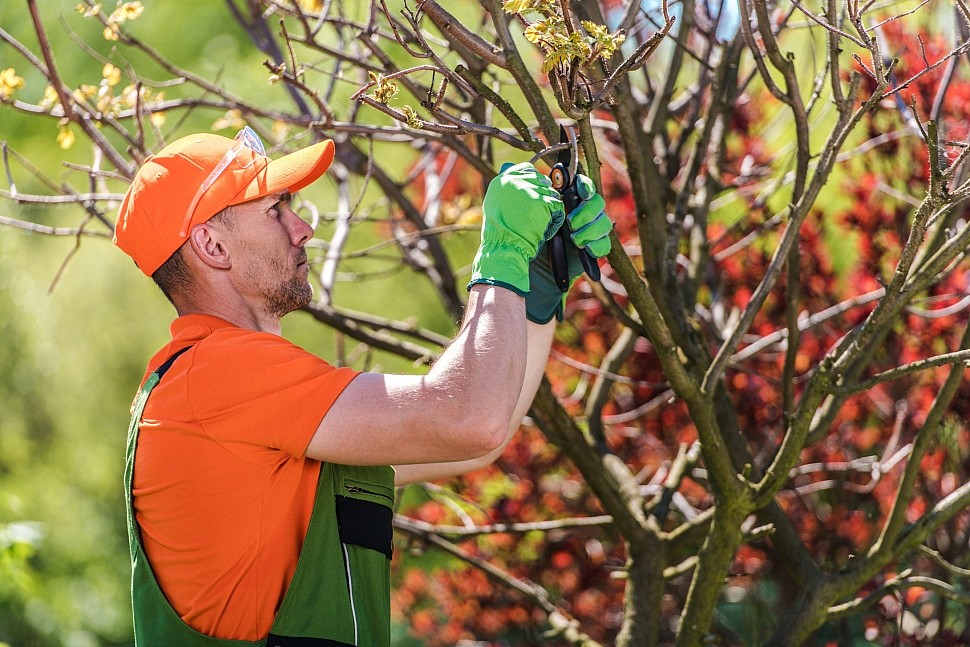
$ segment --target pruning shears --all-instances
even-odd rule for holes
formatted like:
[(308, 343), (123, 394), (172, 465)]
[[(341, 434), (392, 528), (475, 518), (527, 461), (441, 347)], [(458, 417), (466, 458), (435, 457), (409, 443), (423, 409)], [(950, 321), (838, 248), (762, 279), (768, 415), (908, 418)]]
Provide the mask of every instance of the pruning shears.
[[(571, 213), (581, 202), (576, 181), (578, 165), (578, 145), (573, 130), (560, 126), (560, 144), (569, 144), (559, 152), (557, 161), (549, 175), (553, 187), (561, 194), (566, 214)], [(549, 242), (547, 252), (555, 283), (563, 293), (567, 292), (570, 286), (567, 253), (568, 245), (575, 245), (570, 237), (568, 225), (565, 221)], [(595, 259), (586, 248), (577, 250), (585, 272), (592, 281), (600, 282), (601, 277), (600, 269)]]

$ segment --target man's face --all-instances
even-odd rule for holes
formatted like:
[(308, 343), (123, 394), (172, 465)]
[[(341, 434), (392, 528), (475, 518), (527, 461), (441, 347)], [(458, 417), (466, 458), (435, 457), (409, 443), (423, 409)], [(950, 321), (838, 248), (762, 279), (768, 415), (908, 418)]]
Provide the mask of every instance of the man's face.
[(307, 255), (304, 246), (312, 235), (312, 228), (289, 207), (290, 193), (285, 191), (238, 205), (232, 209), (230, 231), (232, 246), (233, 267), (239, 270), (237, 288), (251, 298), (252, 302), (259, 304), (264, 313), (278, 318), (309, 303), (314, 292), (308, 280)]

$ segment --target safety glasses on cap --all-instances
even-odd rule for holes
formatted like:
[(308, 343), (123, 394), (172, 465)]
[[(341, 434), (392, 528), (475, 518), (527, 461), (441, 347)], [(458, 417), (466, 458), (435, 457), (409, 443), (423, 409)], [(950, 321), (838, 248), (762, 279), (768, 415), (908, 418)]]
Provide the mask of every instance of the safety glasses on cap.
[(259, 157), (255, 157), (248, 163), (240, 167), (246, 169), (262, 157), (266, 157), (265, 147), (257, 133), (250, 126), (246, 126), (233, 137), (236, 143), (229, 149), (198, 188), (191, 201), (184, 217), (179, 233), (179, 237), (186, 237), (191, 223), (192, 217), (199, 202), (207, 190), (213, 185), (239, 154), (243, 148), (247, 148), (257, 153)]

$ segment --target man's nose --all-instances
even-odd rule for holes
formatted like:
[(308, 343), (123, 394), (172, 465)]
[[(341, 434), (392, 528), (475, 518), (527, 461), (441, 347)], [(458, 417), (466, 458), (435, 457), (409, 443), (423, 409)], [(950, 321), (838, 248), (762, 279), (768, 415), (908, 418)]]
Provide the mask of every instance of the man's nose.
[(288, 228), (293, 245), (303, 245), (313, 236), (313, 228), (305, 221), (301, 218), (291, 209), (287, 206)]

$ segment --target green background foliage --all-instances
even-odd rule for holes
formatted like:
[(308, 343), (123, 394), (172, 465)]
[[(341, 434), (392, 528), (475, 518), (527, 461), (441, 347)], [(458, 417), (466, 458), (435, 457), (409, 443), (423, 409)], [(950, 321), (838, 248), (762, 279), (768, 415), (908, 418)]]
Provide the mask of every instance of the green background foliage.
[[(0, 230), (0, 552), (0, 641), (16, 646), (125, 644), (130, 641), (127, 547), (121, 481), (127, 410), (148, 353), (165, 342), (171, 309), (159, 292), (105, 239), (84, 238), (52, 291), (57, 272), (77, 242), (72, 238), (54, 238), (7, 228)], [(187, 12), (183, 3), (160, 3), (144, 26), (149, 31), (164, 25), (180, 38), (167, 39), (177, 60), (216, 59), (231, 71), (243, 65), (243, 36), (237, 33), (218, 34), (220, 5), (204, 2)], [(72, 2), (49, 2), (40, 7), (52, 28), (53, 47), (68, 85), (98, 82), (102, 64), (81, 52), (71, 35), (111, 53), (96, 24), (81, 20)], [(53, 143), (58, 131), (56, 119), (32, 119), (5, 109), (0, 117), (0, 137), (42, 169), (61, 169), (57, 157), (79, 160), (87, 151), (62, 151)], [(78, 208), (22, 208), (6, 202), (1, 213), (56, 226), (75, 226), (83, 215)], [(25, 2), (11, 2), (0, 5), (0, 26), (28, 43), (35, 43)], [(15, 65), (26, 81), (25, 96), (41, 97), (46, 84), (8, 48), (1, 48), (0, 67)], [(14, 178), (20, 192), (41, 193), (44, 187), (24, 173)], [(58, 181), (71, 171), (53, 170)]]
[[(52, 237), (0, 226), (0, 646), (61, 645), (81, 647), (130, 643), (129, 570), (121, 481), (129, 406), (148, 357), (167, 341), (173, 310), (161, 294), (106, 237)], [(125, 27), (156, 45), (176, 64), (211, 78), (240, 96), (257, 97), (263, 106), (288, 102), (282, 84), (269, 85), (263, 56), (229, 17), (224, 3), (148, 2), (141, 18)], [(70, 0), (39, 3), (61, 74), (69, 87), (99, 83), (104, 58), (122, 67), (112, 43), (103, 40), (99, 23), (81, 17)], [(394, 319), (421, 312), (421, 324), (447, 335), (454, 326), (428, 287), (410, 284), (408, 270), (368, 279), (367, 290), (357, 290), (352, 280), (339, 285), (341, 304), (354, 309), (381, 302), (380, 312)], [(0, 139), (58, 181), (76, 180), (83, 175), (62, 165), (62, 161), (89, 163), (90, 151), (78, 146), (63, 152), (55, 142), (59, 130), (56, 118), (28, 116), (6, 109), (0, 111)], [(284, 320), (284, 336), (334, 362), (337, 340), (332, 332), (300, 312)], [(56, 227), (76, 227), (85, 214), (78, 206), (26, 206), (3, 201), (0, 214)], [(0, 27), (31, 47), (37, 44), (25, 2), (0, 2)], [(0, 45), (0, 69), (13, 66), (25, 80), (22, 97), (39, 102), (47, 83), (5, 44)], [(334, 183), (326, 178), (303, 193), (321, 209), (320, 237), (327, 238), (326, 210), (333, 204)], [(201, 110), (190, 115), (186, 123), (166, 122), (164, 132), (208, 131), (223, 114)], [(358, 359), (356, 368), (417, 372), (408, 362), (378, 352)], [(29, 194), (50, 193), (42, 183), (11, 162), (18, 191)], [(352, 273), (382, 273), (381, 262), (369, 259), (349, 264)], [(145, 77), (168, 78), (150, 62), (129, 58)], [(457, 253), (468, 256), (472, 236), (459, 234), (452, 239)], [(348, 248), (363, 247), (379, 240), (377, 231), (357, 238)], [(164, 88), (167, 97), (179, 97), (178, 86)], [(348, 95), (358, 86), (346, 83)]]

